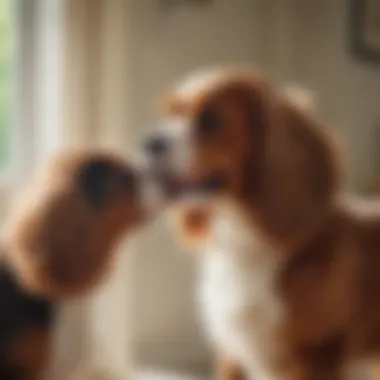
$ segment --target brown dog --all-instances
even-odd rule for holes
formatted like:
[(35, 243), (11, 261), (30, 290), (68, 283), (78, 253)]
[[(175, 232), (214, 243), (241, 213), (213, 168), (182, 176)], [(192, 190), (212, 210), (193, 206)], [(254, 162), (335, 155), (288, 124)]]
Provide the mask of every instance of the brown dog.
[(255, 74), (221, 70), (202, 77), (191, 78), (172, 92), (161, 129), (146, 143), (146, 152), (164, 187), (171, 193), (190, 193), (206, 201), (200, 208), (178, 205), (179, 216), (185, 235), (196, 232), (202, 252), (199, 257), (201, 269), (200, 298), (202, 316), (211, 340), (224, 356), (222, 374), (245, 375), (252, 379), (321, 380), (341, 380), (348, 364), (376, 357), (380, 352), (380, 208), (378, 203), (367, 201), (348, 201), (342, 197), (340, 179), (342, 171), (330, 138), (315, 118), (267, 80)]
[(5, 238), (1, 257), (0, 278), (0, 379), (5, 380), (36, 380), (47, 362), (50, 346), (50, 339), (55, 317), (55, 305), (60, 300), (88, 293), (101, 282), (112, 266), (115, 246), (125, 232), (130, 232), (142, 223), (147, 213), (141, 194), (143, 182), (141, 175), (122, 158), (105, 153), (68, 153), (57, 156), (24, 193), (11, 216)]

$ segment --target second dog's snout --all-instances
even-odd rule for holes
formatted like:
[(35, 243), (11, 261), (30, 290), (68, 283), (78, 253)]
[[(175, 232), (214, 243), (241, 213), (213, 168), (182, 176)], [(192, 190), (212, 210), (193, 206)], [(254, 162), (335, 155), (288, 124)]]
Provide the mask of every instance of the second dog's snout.
[(112, 172), (112, 166), (107, 162), (103, 160), (95, 160), (89, 162), (83, 166), (79, 172), (79, 181), (80, 187), (86, 197), (91, 205), (99, 206), (104, 204), (107, 200), (108, 196), (108, 192), (109, 182)]
[(98, 207), (103, 206), (109, 201), (123, 194), (134, 194), (136, 190), (136, 183), (134, 173), (130, 170), (121, 167), (110, 161), (101, 158), (90, 161), (81, 167), (78, 173), (79, 186), (86, 198), (92, 206)]
[(168, 152), (169, 146), (168, 141), (164, 136), (160, 135), (155, 135), (148, 139), (145, 144), (145, 149), (147, 153), (153, 156), (158, 157), (163, 156)]

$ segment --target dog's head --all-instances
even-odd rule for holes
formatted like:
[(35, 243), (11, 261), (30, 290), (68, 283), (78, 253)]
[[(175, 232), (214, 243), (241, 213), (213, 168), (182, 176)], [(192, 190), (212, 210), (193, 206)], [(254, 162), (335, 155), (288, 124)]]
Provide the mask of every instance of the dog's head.
[(147, 140), (145, 149), (156, 174), (171, 194), (196, 193), (210, 198), (229, 197), (247, 209), (258, 224), (278, 242), (288, 243), (309, 231), (329, 207), (337, 184), (337, 173), (333, 150), (324, 132), (307, 110), (282, 91), (276, 88), (263, 78), (253, 73), (219, 70), (188, 80), (170, 94), (160, 128)]
[(122, 158), (105, 153), (78, 153), (68, 152), (55, 157), (22, 195), (17, 203), (9, 221), (5, 236), (6, 259), (14, 268), (20, 280), (29, 290), (54, 297), (77, 295), (89, 290), (102, 279), (107, 272), (112, 261), (114, 245), (124, 233), (132, 230), (144, 220), (146, 211), (141, 195), (142, 180), (137, 170), (133, 168)]

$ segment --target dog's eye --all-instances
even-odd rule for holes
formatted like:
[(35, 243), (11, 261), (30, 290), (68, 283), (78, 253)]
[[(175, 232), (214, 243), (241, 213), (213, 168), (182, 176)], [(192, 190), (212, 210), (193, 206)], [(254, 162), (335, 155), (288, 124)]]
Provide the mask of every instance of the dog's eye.
[(198, 129), (199, 133), (203, 136), (209, 136), (213, 134), (219, 130), (221, 126), (221, 121), (219, 115), (214, 112), (210, 110), (207, 110), (200, 115), (198, 122)]

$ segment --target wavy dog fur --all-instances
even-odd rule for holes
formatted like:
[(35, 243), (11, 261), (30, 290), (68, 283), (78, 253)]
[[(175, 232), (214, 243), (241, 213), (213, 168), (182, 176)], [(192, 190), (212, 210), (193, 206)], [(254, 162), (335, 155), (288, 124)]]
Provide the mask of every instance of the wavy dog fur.
[[(380, 352), (380, 203), (369, 200), (350, 200), (343, 197), (341, 184), (342, 168), (338, 154), (325, 127), (307, 107), (292, 100), (290, 96), (268, 80), (253, 72), (241, 72), (233, 70), (220, 70), (201, 77), (191, 77), (172, 91), (161, 123), (167, 126), (159, 134), (165, 138), (168, 171), (185, 183), (198, 183), (213, 177), (215, 173), (223, 173), (224, 185), (213, 193), (207, 192), (207, 200), (201, 206), (177, 205), (181, 234), (194, 234), (190, 214), (203, 207), (207, 215), (206, 232), (201, 234), (198, 243), (202, 252), (198, 257), (201, 269), (200, 292), (201, 315), (210, 338), (224, 358), (219, 376), (234, 377), (245, 375), (252, 379), (341, 380), (348, 364), (377, 356)], [(185, 150), (187, 157), (178, 157)], [(181, 149), (175, 148), (181, 139)]]

